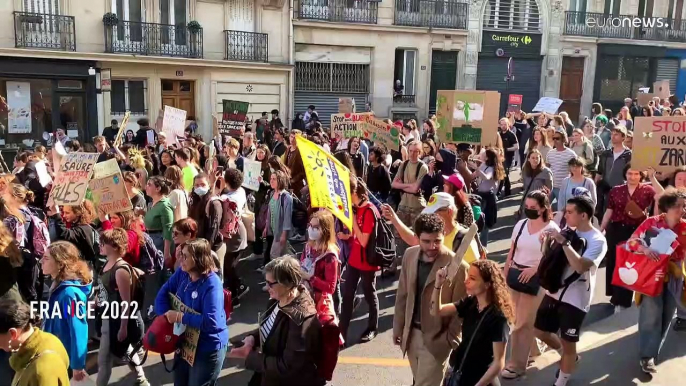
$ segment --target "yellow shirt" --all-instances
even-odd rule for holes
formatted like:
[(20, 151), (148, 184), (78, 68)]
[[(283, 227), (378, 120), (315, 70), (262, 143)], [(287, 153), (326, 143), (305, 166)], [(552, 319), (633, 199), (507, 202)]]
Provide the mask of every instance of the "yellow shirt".
[(187, 164), (182, 170), (182, 181), (185, 189), (189, 194), (193, 189), (194, 183), (194, 179), (198, 172), (196, 168), (192, 164)]
[[(470, 247), (466, 251), (464, 257), (463, 255), (463, 260), (469, 264), (470, 264), (477, 260), (478, 252), (478, 247), (475, 240), (471, 240)], [(458, 224), (452, 231), (452, 232), (444, 236), (444, 245), (452, 251), (454, 240), (459, 230), (464, 229)]]

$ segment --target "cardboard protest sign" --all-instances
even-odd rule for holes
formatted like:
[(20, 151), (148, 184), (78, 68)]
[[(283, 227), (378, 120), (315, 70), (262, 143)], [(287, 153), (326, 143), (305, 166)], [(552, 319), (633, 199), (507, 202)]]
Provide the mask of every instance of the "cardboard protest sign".
[(437, 131), (441, 142), (450, 143), (467, 143), (479, 145), (495, 145), (499, 136), (497, 132), (500, 106), (500, 93), (493, 91), (463, 90), (440, 90), (437, 95), (437, 118), (440, 126)]
[(359, 114), (351, 113), (345, 114), (331, 114), (331, 130), (334, 136), (343, 139), (347, 139), (357, 137), (362, 137), (364, 134), (366, 120), (366, 116), (371, 114), (363, 113)]
[(255, 161), (245, 158), (243, 168), (244, 174), (244, 178), (242, 186), (248, 189), (255, 191), (259, 190), (261, 173), (261, 162)]
[(91, 180), (89, 186), (92, 192), (93, 202), (97, 208), (107, 214), (117, 213), (133, 209), (131, 201), (128, 196), (121, 172), (115, 174)]
[(122, 144), (123, 140), (123, 135), (126, 129), (130, 115), (130, 111), (126, 111), (126, 112), (119, 128), (119, 130), (117, 134), (113, 143), (113, 145), (115, 148), (120, 146)]
[[(181, 358), (185, 360), (189, 365), (193, 366), (198, 345), (200, 333), (198, 329), (188, 326), (187, 325), (180, 340), (180, 352)], [(184, 313), (199, 315), (199, 313), (188, 307), (176, 296), (173, 294), (169, 293), (172, 309)]]
[(97, 163), (92, 170), (94, 171), (93, 178), (102, 178), (107, 176), (116, 174), (121, 172), (119, 165), (116, 159), (113, 158), (104, 162)]
[(50, 199), (57, 205), (64, 205), (73, 206), (80, 205), (85, 199), (89, 181), (93, 173), (93, 168), (100, 154), (98, 153), (83, 153), (76, 152), (65, 155), (62, 160), (60, 167), (54, 181), (52, 189), (50, 193)]
[(563, 102), (561, 99), (549, 97), (543, 97), (539, 99), (536, 105), (532, 110), (532, 112), (542, 112), (550, 114), (556, 114), (558, 110)]
[(344, 114), (346, 114), (355, 113), (356, 109), (355, 102), (353, 98), (339, 98), (338, 107), (338, 112)]
[(241, 137), (241, 130), (244, 125), (249, 107), (249, 102), (236, 101), (232, 100), (222, 100), (223, 110), (222, 118), (218, 125), (219, 133), (223, 135), (229, 135), (233, 137)]
[(670, 85), (669, 80), (660, 80), (653, 83), (653, 93), (657, 96), (661, 98), (669, 98), (670, 94)]
[(632, 167), (636, 169), (644, 170), (649, 167), (653, 167), (658, 172), (673, 172), (675, 168), (686, 165), (686, 116), (670, 116), (668, 117), (636, 117), (634, 121), (634, 127)]
[(177, 144), (180, 139), (185, 139), (185, 124), (187, 112), (183, 110), (169, 106), (164, 106), (164, 112), (162, 130), (166, 135), (166, 139), (167, 145)]
[(521, 109), (523, 99), (523, 95), (514, 94), (510, 94), (508, 98), (508, 105), (507, 112), (519, 112)]
[(648, 105), (650, 101), (652, 101), (655, 96), (656, 98), (656, 95), (652, 93), (639, 93), (637, 97), (637, 101), (638, 105), (642, 107)]
[(365, 125), (366, 129), (364, 133), (365, 138), (369, 139), (376, 143), (382, 144), (389, 150), (399, 148), (399, 136), (400, 132), (398, 127), (375, 118), (373, 115), (369, 114), (365, 116)]

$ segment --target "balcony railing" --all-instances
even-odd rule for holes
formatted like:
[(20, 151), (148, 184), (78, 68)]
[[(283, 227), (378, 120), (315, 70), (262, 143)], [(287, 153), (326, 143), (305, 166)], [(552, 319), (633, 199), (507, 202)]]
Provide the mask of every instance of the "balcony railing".
[(564, 33), (567, 35), (584, 36), (600, 38), (609, 38), (639, 40), (686, 42), (686, 20), (681, 20), (656, 17), (643, 17), (631, 15), (622, 15), (616, 16), (599, 13), (567, 11)]
[(53, 49), (57, 50), (72, 51), (76, 51), (75, 36), (75, 18), (71, 16), (45, 14), (22, 12), (14, 12), (15, 42), (15, 47), (20, 48)]
[(203, 58), (203, 38), (202, 27), (198, 30), (191, 30), (185, 25), (174, 25), (127, 21), (120, 21), (112, 26), (105, 25), (105, 37), (106, 53), (122, 53), (159, 56), (168, 56), (192, 58)]
[(226, 45), (226, 59), (239, 61), (268, 62), (268, 35), (264, 33), (258, 33), (230, 30), (225, 31)]
[(364, 0), (299, 0), (299, 19), (305, 19), (338, 22), (377, 24), (378, 6), (380, 1)]
[(469, 16), (468, 5), (464, 0), (395, 0), (395, 25), (423, 27), (454, 29), (467, 29), (467, 25)]
[(414, 95), (397, 95), (393, 97), (393, 106), (398, 107), (414, 107), (416, 102), (416, 96)]

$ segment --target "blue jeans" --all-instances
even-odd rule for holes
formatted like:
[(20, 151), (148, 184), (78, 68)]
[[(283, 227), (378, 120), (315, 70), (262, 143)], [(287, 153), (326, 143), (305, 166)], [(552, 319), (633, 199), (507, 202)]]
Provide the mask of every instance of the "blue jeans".
[(642, 296), (639, 308), (639, 352), (641, 359), (646, 358), (657, 358), (667, 336), (681, 294), (681, 290), (683, 283), (683, 279), (676, 279), (672, 277), (669, 282), (664, 285), (664, 289), (661, 295), (656, 297)]
[(559, 207), (559, 203), (555, 203), (553, 207), (553, 202), (555, 202), (559, 196), (559, 192), (560, 188), (558, 187), (553, 187), (551, 194), (550, 200), (553, 211), (558, 211), (562, 209), (560, 208)]
[(155, 246), (160, 252), (164, 253), (164, 243), (163, 232), (154, 232), (149, 234)]
[(228, 345), (216, 351), (204, 353), (196, 352), (194, 364), (192, 367), (183, 359), (179, 355), (175, 355), (174, 386), (215, 386), (222, 369), (228, 346)]
[(485, 225), (479, 235), (479, 237), (481, 244), (485, 247), (487, 247), (489, 239), (489, 228), (486, 226)]

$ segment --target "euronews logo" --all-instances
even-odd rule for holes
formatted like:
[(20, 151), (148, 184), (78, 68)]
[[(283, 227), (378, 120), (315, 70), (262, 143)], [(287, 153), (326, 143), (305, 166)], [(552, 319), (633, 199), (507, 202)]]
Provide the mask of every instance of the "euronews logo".
[(600, 18), (596, 17), (587, 17), (585, 21), (586, 26), (590, 27), (609, 28), (669, 28), (669, 24), (667, 19), (661, 17), (655, 18), (631, 17), (627, 16), (621, 17), (609, 16)]

